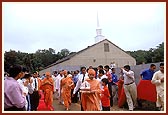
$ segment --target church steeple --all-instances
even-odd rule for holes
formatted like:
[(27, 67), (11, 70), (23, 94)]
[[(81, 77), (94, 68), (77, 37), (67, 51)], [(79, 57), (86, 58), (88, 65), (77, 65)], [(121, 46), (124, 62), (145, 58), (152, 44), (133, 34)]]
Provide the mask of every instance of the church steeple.
[(98, 14), (98, 10), (97, 12), (97, 27), (99, 27), (99, 21)]
[(96, 43), (103, 40), (105, 38), (102, 34), (101, 36), (102, 32), (102, 28), (101, 30), (99, 23), (98, 10), (97, 12), (97, 25), (96, 34), (97, 34), (95, 38), (95, 41)]

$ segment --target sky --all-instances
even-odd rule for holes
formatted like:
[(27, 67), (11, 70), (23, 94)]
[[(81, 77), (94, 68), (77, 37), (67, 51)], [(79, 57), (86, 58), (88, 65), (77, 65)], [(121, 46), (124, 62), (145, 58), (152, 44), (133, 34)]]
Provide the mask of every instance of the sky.
[(166, 20), (166, 2), (151, 2), (147, 3), (139, 2), (132, 3), (120, 2), (121, 3), (113, 2), (107, 2), (101, 3), (97, 2), (91, 3), (72, 3), (68, 2), (63, 3), (53, 2), (31, 2), (28, 3), (24, 2), (2, 2), (2, 15), (3, 51), (7, 51), (12, 50), (24, 52), (29, 53), (35, 53), (39, 49), (47, 49), (51, 48), (58, 52), (62, 49), (67, 49), (71, 52), (76, 52), (94, 44), (95, 44), (95, 40), (97, 24), (97, 11), (98, 13), (99, 24), (102, 30), (102, 35), (116, 45), (122, 49), (126, 51), (149, 50), (150, 48), (154, 48), (163, 42), (165, 42)]

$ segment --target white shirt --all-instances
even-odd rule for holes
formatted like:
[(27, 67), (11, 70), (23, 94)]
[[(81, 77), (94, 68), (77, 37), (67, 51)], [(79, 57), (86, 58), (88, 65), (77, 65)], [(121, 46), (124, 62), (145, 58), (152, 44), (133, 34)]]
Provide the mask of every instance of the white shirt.
[(109, 78), (105, 75), (101, 76), (101, 78), (97, 77), (97, 81), (98, 80), (100, 84), (100, 88), (103, 89), (103, 87), (101, 83), (101, 80), (104, 78), (108, 79)]
[(35, 88), (35, 79), (36, 81), (36, 90), (38, 90), (38, 79), (36, 78), (32, 78), (34, 77), (30, 78), (34, 80), (33, 81), (32, 86), (34, 90)]
[[(25, 99), (26, 104), (25, 104), (25, 108), (27, 109), (27, 106), (28, 106), (28, 101), (27, 101), (26, 96), (28, 95), (28, 87), (27, 86), (23, 86), (23, 89), (22, 90), (23, 90), (23, 95)], [(26, 93), (24, 94), (24, 93)], [(25, 94), (27, 94), (25, 95)]]
[[(33, 93), (34, 89), (33, 85), (29, 83), (28, 82), (27, 89), (28, 87), (28, 91), (31, 95)], [(25, 85), (24, 87), (23, 82), (21, 79), (18, 79), (17, 81), (19, 84), (22, 90), (23, 88), (24, 90)], [(33, 78), (32, 77), (32, 79), (33, 79)]]
[(29, 83), (27, 87), (28, 87), (28, 91), (31, 95), (33, 93), (34, 89), (32, 86), (33, 85)]
[[(25, 93), (27, 96), (28, 94), (28, 87), (26, 86), (24, 86), (22, 90), (24, 94)], [(25, 97), (26, 99), (26, 96)]]
[(151, 81), (153, 85), (154, 83), (156, 85), (156, 89), (157, 93), (160, 93), (164, 91), (164, 82), (160, 82), (162, 81), (160, 79), (164, 77), (164, 72), (163, 74), (160, 70), (156, 72), (155, 72)]
[[(22, 94), (25, 100), (25, 106), (27, 106), (27, 102), (28, 104), (26, 97), (28, 94), (28, 87), (26, 86), (24, 86), (24, 81), (25, 83), (26, 79), (18, 79), (17, 81), (19, 84), (22, 90)], [(25, 96), (25, 94), (26, 94), (26, 95)]]
[(52, 77), (52, 78), (54, 82), (54, 91), (56, 91), (56, 78), (53, 74)]
[(20, 79), (17, 80), (17, 81), (20, 86), (21, 90), (22, 89), (24, 88), (23, 81)]
[(116, 67), (116, 65), (115, 64), (111, 64), (110, 67), (111, 69)]
[(135, 81), (134, 72), (130, 70), (128, 72), (123, 69), (124, 76), (123, 74), (124, 80), (124, 84), (127, 84)]
[(97, 79), (100, 83), (103, 78), (107, 78), (107, 79), (109, 78), (105, 75), (104, 75), (99, 78), (98, 76)]
[[(81, 74), (78, 76), (78, 80), (73, 92), (74, 95), (77, 91), (78, 91), (81, 86), (83, 78), (83, 74)], [(84, 78), (84, 82), (88, 77), (89, 79), (88, 74), (88, 73), (86, 73)]]
[(60, 88), (60, 82), (63, 77), (63, 74), (62, 77), (59, 73), (57, 77), (56, 78), (55, 83), (55, 87), (58, 91)]

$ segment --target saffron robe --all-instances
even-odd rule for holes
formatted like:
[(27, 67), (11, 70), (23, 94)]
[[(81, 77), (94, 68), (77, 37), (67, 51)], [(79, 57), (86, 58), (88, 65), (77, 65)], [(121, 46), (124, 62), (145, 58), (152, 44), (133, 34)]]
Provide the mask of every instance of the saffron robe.
[(91, 80), (89, 78), (85, 80), (90, 84), (90, 91), (87, 91), (81, 92), (81, 98), (82, 106), (85, 112), (86, 111), (100, 111), (100, 102), (101, 98), (100, 95), (101, 91), (100, 87), (100, 83), (99, 81), (95, 79)]
[(44, 78), (44, 79), (41, 84), (41, 88), (44, 92), (44, 101), (47, 107), (49, 107), (52, 111), (53, 106), (52, 108), (53, 98), (54, 84), (53, 79), (51, 78)]
[(65, 108), (69, 108), (69, 106), (71, 103), (71, 91), (73, 84), (72, 86), (73, 83), (72, 78), (68, 76), (67, 77), (62, 79), (61, 82), (61, 93), (62, 91), (61, 95), (64, 102), (64, 104)]

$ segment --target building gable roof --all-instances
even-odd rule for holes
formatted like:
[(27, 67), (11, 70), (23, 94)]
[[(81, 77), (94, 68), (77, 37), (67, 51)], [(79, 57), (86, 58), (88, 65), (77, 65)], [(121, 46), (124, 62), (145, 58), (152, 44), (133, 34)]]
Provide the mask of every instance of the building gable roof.
[(75, 53), (69, 55), (64, 58), (59, 60), (52, 64), (44, 68), (48, 68), (55, 65), (70, 59), (76, 55), (77, 55), (89, 49), (90, 48), (91, 48), (97, 45), (98, 44), (102, 43), (102, 42), (106, 41), (113, 45), (128, 55), (133, 58), (133, 57), (128, 54), (122, 49), (107, 39), (105, 39), (101, 41), (90, 46), (89, 46), (86, 48)]

